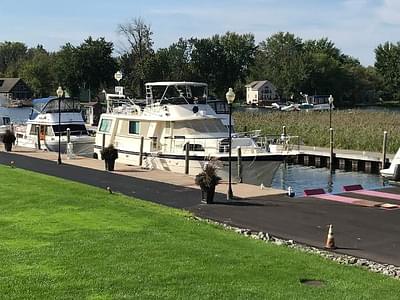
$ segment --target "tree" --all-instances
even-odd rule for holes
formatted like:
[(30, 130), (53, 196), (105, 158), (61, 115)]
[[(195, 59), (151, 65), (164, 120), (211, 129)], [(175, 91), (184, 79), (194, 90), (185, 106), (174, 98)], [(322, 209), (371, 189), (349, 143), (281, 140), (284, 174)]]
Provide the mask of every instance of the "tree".
[(19, 66), (26, 57), (27, 55), (27, 46), (20, 42), (12, 42), (6, 41), (0, 43), (0, 76), (18, 77), (18, 72)]
[(384, 44), (380, 44), (375, 50), (376, 59), (375, 66), (378, 72), (382, 77), (384, 81), (384, 90), (388, 96), (394, 100), (400, 101), (400, 41), (396, 44), (388, 42)]
[(306, 57), (302, 40), (292, 34), (280, 32), (273, 35), (266, 40), (260, 43), (255, 59), (255, 68), (252, 68), (250, 79), (259, 80), (270, 80), (277, 88), (282, 97), (288, 99), (294, 94), (299, 94), (307, 77), (307, 70)]
[(131, 87), (133, 91), (138, 90), (140, 96), (144, 97), (144, 84), (148, 71), (147, 67), (151, 62), (155, 52), (152, 50), (153, 42), (151, 37), (153, 33), (152, 33), (150, 25), (145, 24), (144, 20), (140, 18), (135, 18), (130, 23), (124, 24), (120, 24), (118, 27), (118, 32), (125, 38), (128, 43), (128, 47), (125, 50), (120, 59), (121, 67), (122, 71), (125, 75), (125, 82), (131, 82), (132, 86)]
[(46, 97), (53, 94), (56, 89), (57, 84), (54, 79), (54, 75), (52, 66), (54, 61), (54, 55), (47, 53), (42, 47), (38, 46), (37, 48), (32, 48), (28, 50), (29, 54), (29, 58), (21, 65), (20, 72), (21, 76), (31, 88), (33, 92), (35, 97)]
[(75, 47), (69, 43), (62, 47), (60, 51), (56, 55), (56, 66), (55, 70), (57, 79), (60, 84), (64, 85), (72, 96), (78, 96), (81, 88), (87, 88), (96, 93), (102, 87), (112, 82), (113, 76), (117, 69), (117, 64), (115, 60), (112, 56), (113, 48), (113, 44), (102, 38), (94, 40), (90, 37), (79, 46)]

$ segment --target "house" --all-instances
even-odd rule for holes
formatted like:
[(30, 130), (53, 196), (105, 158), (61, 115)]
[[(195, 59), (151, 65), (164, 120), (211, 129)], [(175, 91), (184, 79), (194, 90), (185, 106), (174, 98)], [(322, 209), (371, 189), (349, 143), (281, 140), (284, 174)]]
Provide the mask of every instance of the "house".
[(19, 101), (26, 100), (32, 98), (32, 92), (25, 82), (20, 78), (0, 78), (0, 103), (3, 105), (7, 105), (15, 101)]
[(274, 102), (278, 102), (280, 99), (275, 86), (268, 80), (262, 81), (254, 81), (246, 85), (246, 101), (248, 105), (270, 105)]

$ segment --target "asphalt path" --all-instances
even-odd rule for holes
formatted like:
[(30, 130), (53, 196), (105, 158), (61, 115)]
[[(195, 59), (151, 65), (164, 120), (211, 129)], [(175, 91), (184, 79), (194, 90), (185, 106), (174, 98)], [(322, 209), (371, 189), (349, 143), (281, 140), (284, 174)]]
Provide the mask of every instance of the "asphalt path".
[[(200, 191), (195, 189), (116, 174), (109, 172), (74, 166), (66, 164), (58, 165), (53, 161), (39, 159), (11, 153), (0, 152), (0, 164), (9, 165), (12, 159), (15, 163), (16, 167), (70, 180), (102, 188), (110, 187), (114, 191), (131, 196), (172, 207), (188, 210), (200, 217), (206, 218), (231, 225), (256, 231), (262, 231), (281, 238), (291, 239), (297, 242), (322, 248), (325, 243), (328, 224), (333, 224), (335, 241), (338, 248), (336, 252), (357, 256), (384, 263), (400, 266), (400, 210), (385, 210), (374, 207), (363, 207), (313, 198), (291, 198), (284, 196), (271, 196), (254, 199), (243, 199), (230, 202), (226, 202), (224, 194), (216, 194), (216, 203), (212, 205), (200, 204)], [(346, 196), (384, 202), (396, 203), (396, 201), (380, 200), (370, 197), (345, 193)], [(387, 188), (386, 192), (400, 193), (400, 188)]]

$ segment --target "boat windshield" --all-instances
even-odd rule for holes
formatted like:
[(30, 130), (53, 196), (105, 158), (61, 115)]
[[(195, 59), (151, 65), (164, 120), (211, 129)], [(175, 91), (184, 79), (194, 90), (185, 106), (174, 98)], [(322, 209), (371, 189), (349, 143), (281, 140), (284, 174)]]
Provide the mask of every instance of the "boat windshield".
[(207, 86), (181, 85), (171, 85), (169, 86), (152, 86), (152, 93), (154, 101), (160, 101), (161, 104), (177, 104), (175, 105), (184, 104), (205, 104), (207, 97)]
[(87, 130), (84, 124), (61, 124), (61, 126), (55, 125), (52, 126), (55, 135), (58, 135), (59, 131), (59, 127), (61, 129), (61, 133), (62, 135), (66, 135), (67, 134), (67, 130), (69, 127), (70, 131), (70, 135), (78, 136), (81, 135), (87, 135)]

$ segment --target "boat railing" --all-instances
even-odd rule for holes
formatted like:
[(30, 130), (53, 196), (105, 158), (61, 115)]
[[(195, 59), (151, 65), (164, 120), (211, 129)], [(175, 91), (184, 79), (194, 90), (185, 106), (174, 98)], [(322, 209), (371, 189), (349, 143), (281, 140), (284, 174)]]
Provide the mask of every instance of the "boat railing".
[(261, 147), (267, 149), (271, 152), (292, 151), (299, 151), (300, 147), (303, 143), (301, 136), (297, 136), (287, 135), (282, 134), (280, 135), (268, 135), (256, 137), (254, 140)]

